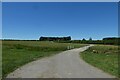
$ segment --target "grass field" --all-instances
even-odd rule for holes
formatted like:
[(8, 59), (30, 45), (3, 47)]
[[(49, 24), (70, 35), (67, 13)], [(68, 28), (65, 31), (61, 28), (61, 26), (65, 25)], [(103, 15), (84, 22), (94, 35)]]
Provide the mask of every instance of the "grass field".
[(0, 80), (2, 77), (2, 41), (0, 41)]
[(85, 51), (80, 54), (83, 59), (88, 63), (103, 70), (104, 71), (113, 75), (117, 77), (119, 76), (118, 73), (118, 46), (106, 45), (98, 45), (94, 46)]
[(81, 47), (86, 45), (84, 44), (80, 44), (64, 43), (59, 43), (51, 42), (45, 41), (47, 42), (41, 41), (3, 41), (2, 44), (2, 58), (3, 62), (2, 60), (3, 64), (2, 62), (3, 70), (2, 68), (3, 77), (4, 77), (9, 73), (13, 71), (19, 67), (29, 62), (37, 59), (40, 58), (48, 56), (53, 55), (62, 51), (63, 51), (67, 50), (67, 46), (71, 46), (70, 45), (75, 47), (76, 48)]

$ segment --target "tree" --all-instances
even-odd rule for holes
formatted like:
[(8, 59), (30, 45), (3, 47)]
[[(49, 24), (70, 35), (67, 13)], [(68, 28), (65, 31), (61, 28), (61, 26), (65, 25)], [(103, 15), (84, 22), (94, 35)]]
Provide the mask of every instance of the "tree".
[(83, 37), (82, 41), (86, 41), (85, 37), (84, 39)]
[(89, 41), (92, 41), (92, 38), (90, 36)]

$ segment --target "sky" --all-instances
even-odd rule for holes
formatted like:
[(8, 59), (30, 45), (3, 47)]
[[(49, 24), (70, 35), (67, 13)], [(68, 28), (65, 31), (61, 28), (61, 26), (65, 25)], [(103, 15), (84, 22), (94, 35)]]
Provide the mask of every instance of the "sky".
[(2, 37), (2, 3), (0, 1), (0, 40)]
[(56, 37), (69, 36), (76, 40), (85, 38), (86, 39), (90, 39), (88, 38), (92, 37), (92, 39), (101, 39), (105, 37), (114, 37), (118, 36), (118, 3), (116, 2), (3, 2), (2, 5), (2, 38), (5, 39), (27, 39), (34, 40), (39, 39), (40, 36)]

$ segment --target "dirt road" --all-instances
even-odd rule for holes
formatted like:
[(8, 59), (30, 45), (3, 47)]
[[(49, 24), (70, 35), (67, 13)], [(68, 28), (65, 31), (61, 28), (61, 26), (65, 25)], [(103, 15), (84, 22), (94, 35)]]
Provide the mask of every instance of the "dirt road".
[(6, 77), (9, 78), (114, 78), (114, 76), (112, 76), (90, 65), (85, 62), (80, 58), (79, 53), (89, 48), (91, 46), (86, 46), (81, 48), (75, 49), (74, 49), (62, 52), (62, 53), (49, 57), (45, 58), (35, 61), (32, 62), (27, 64), (16, 70), (12, 73), (11, 73)]

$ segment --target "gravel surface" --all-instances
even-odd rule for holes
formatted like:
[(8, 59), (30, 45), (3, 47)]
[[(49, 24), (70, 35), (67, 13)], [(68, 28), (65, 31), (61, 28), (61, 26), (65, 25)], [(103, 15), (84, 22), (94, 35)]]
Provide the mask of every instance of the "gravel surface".
[(92, 46), (94, 45), (89, 45), (91, 46), (87, 46), (80, 48), (69, 50), (63, 52), (53, 56), (44, 58), (43, 59), (39, 59), (39, 60), (31, 62), (19, 68), (13, 72), (8, 75), (7, 78), (114, 78), (114, 76), (112, 76), (90, 65), (81, 59), (79, 53), (87, 49)]

